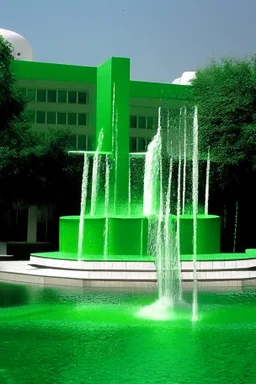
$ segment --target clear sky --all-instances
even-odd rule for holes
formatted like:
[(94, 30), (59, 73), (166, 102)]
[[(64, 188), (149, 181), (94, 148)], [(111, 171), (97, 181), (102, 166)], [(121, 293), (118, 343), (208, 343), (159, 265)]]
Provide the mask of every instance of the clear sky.
[(256, 0), (72, 0), (10, 0), (1, 2), (0, 28), (10, 29), (23, 35), (28, 39), (34, 50), (34, 60), (79, 65), (96, 66), (112, 56), (131, 57), (131, 78), (137, 80), (169, 82), (186, 70), (194, 70), (207, 64), (211, 57), (218, 57), (226, 55), (239, 57), (256, 53)]

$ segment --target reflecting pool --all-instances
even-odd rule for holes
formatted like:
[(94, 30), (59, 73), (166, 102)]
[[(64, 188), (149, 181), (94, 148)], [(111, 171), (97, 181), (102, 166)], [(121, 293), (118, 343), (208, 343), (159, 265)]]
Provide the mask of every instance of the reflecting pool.
[(85, 291), (6, 284), (0, 282), (0, 384), (35, 384), (39, 383), (70, 384), (107, 384), (196, 383), (256, 383), (256, 291), (251, 289), (232, 292), (199, 292), (199, 322), (191, 323), (191, 293), (184, 293), (184, 301), (166, 316), (157, 320), (138, 316), (142, 308), (153, 303), (157, 299), (155, 294)]

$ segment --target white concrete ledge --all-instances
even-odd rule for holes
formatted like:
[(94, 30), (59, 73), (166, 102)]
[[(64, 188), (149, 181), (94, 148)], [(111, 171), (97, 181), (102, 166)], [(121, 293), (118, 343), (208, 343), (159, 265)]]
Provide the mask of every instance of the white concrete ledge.
[(133, 261), (129, 262), (125, 261), (78, 261), (64, 260), (38, 257), (31, 255), (29, 263), (30, 265), (61, 269), (88, 271), (90, 270), (95, 271), (100, 271), (104, 270), (113, 271), (113, 270), (120, 271), (140, 271), (155, 271), (155, 263), (152, 261)]
[[(87, 269), (68, 269), (61, 268), (57, 268), (58, 262), (54, 267), (49, 265), (38, 267), (30, 265), (31, 262), (23, 261), (0, 261), (0, 281), (6, 281), (20, 283), (81, 287), (99, 287), (156, 288), (157, 284), (157, 275), (154, 262), (104, 262), (84, 262), (83, 268), (87, 267)], [(212, 268), (215, 267), (214, 262), (200, 262), (209, 264), (198, 265), (198, 269), (197, 276), (199, 287), (228, 287), (256, 285), (256, 270), (245, 269), (245, 263), (240, 263), (241, 269), (234, 269), (234, 260), (231, 269), (227, 269), (226, 262), (216, 265), (217, 270)], [(184, 268), (182, 272), (183, 287), (192, 287), (193, 283), (193, 271)], [(75, 263), (78, 268), (78, 262), (71, 262), (65, 261), (65, 263)], [(251, 259), (254, 263), (247, 263), (254, 266), (255, 260)], [(222, 271), (218, 268), (223, 267)], [(185, 264), (182, 263), (182, 269)], [(36, 262), (33, 259), (32, 263)]]
[[(124, 262), (120, 261), (76, 261), (57, 259), (39, 257), (31, 255), (29, 263), (31, 265), (40, 266), (49, 268), (68, 269), (86, 271), (92, 270), (94, 271), (101, 270), (99, 271), (106, 270), (111, 271), (115, 270), (124, 271), (155, 271), (155, 263), (152, 261), (129, 261)], [(243, 259), (220, 261), (197, 261), (197, 271), (226, 270), (246, 269), (256, 267), (256, 258), (254, 259)], [(181, 267), (182, 271), (193, 271), (193, 261), (181, 261)]]

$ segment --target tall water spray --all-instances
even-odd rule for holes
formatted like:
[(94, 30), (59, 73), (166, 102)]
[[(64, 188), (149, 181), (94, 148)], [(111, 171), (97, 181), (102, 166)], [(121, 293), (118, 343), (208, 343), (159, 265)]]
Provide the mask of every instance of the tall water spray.
[(197, 288), (197, 225), (198, 203), (198, 184), (199, 180), (198, 163), (198, 111), (197, 107), (195, 107), (193, 123), (193, 162), (192, 160), (193, 166), (192, 178), (193, 212), (193, 298), (192, 317), (192, 321), (196, 321), (198, 318), (198, 300), (197, 295), (198, 297)]
[(207, 215), (208, 215), (209, 205), (209, 193), (210, 175), (210, 147), (208, 150), (207, 162), (206, 171), (206, 178), (205, 195), (205, 205), (204, 214)]
[(236, 252), (237, 234), (238, 220), (238, 215), (239, 205), (237, 200), (236, 203), (235, 214), (234, 231), (233, 248), (233, 252)]
[(129, 174), (128, 189), (128, 215), (131, 216), (131, 159), (129, 156)]
[(161, 127), (159, 126), (156, 134), (151, 142), (148, 146), (148, 150), (145, 157), (144, 185), (143, 200), (143, 215), (148, 216), (153, 215), (157, 213), (159, 209), (158, 205), (159, 201), (159, 181), (160, 169), (161, 147)]
[(108, 156), (106, 156), (106, 160), (105, 165), (106, 163), (105, 180), (105, 207), (104, 211), (105, 217), (105, 221), (104, 240), (104, 259), (107, 259), (108, 253), (108, 245), (109, 221), (109, 209), (110, 189), (110, 183), (109, 185), (110, 177), (110, 164)]
[(91, 216), (93, 216), (96, 214), (96, 210), (98, 194), (99, 175), (101, 156), (100, 154), (102, 147), (104, 135), (103, 133), (103, 129), (102, 129), (99, 134), (97, 148), (94, 155), (93, 162), (92, 182), (91, 203)]
[(87, 193), (88, 179), (89, 165), (89, 161), (88, 156), (85, 152), (84, 154), (84, 158), (83, 171), (82, 178), (81, 197), (80, 214), (79, 225), (78, 246), (78, 260), (81, 260), (82, 256), (83, 249), (84, 231), (85, 213), (86, 209)]
[[(178, 171), (177, 190), (177, 210), (176, 239), (176, 250), (177, 258), (176, 267), (178, 266), (180, 270), (180, 225), (181, 205), (181, 170), (182, 160), (181, 149), (181, 145), (179, 142), (178, 166)], [(181, 299), (181, 280), (179, 277), (180, 282), (179, 293), (179, 299)]]
[[(158, 280), (159, 292), (159, 298), (164, 308), (171, 306), (176, 302), (181, 299), (181, 275), (180, 266), (179, 219), (181, 208), (181, 146), (179, 146), (178, 199), (177, 203), (178, 207), (176, 224), (171, 217), (172, 195), (173, 164), (172, 151), (172, 144), (170, 144), (169, 172), (167, 188), (164, 187), (162, 150), (161, 129), (162, 124), (161, 117), (161, 109), (158, 110), (158, 131), (148, 148), (146, 159), (144, 181), (144, 214), (149, 215), (149, 244), (151, 244), (151, 235), (153, 238), (152, 243), (155, 242), (154, 253), (156, 256)], [(158, 207), (155, 205), (158, 201)], [(175, 233), (176, 227), (178, 232)]]
[[(165, 289), (164, 285), (165, 279), (163, 267), (164, 265), (164, 251), (163, 232), (162, 232), (164, 208), (163, 183), (162, 160), (162, 149), (161, 126), (161, 108), (159, 108), (158, 113), (158, 124), (159, 140), (157, 143), (158, 145), (156, 153), (159, 157), (156, 159), (157, 163), (153, 164), (152, 163), (153, 169), (156, 167), (158, 172), (152, 174), (153, 179), (151, 181), (151, 185), (157, 185), (159, 182), (159, 203), (158, 222), (157, 226), (156, 249), (156, 256), (158, 277), (159, 293), (159, 298), (165, 297)], [(156, 179), (153, 178), (156, 174)], [(145, 189), (145, 183), (144, 186)]]
[(164, 264), (163, 268), (164, 272), (164, 288), (165, 296), (169, 297), (171, 305), (176, 303), (176, 302), (181, 300), (182, 292), (181, 278), (180, 259), (180, 252), (178, 252), (176, 239), (175, 228), (175, 223), (170, 214), (173, 201), (172, 198), (172, 190), (173, 168), (173, 159), (171, 154), (169, 166), (169, 171), (167, 191), (166, 198), (165, 217), (164, 236), (165, 243), (164, 254)]
[(184, 107), (184, 123), (183, 142), (183, 185), (182, 204), (182, 214), (186, 213), (185, 212), (186, 194), (186, 181), (187, 157), (187, 109), (188, 108)]
[(170, 227), (172, 223), (170, 223), (171, 201), (172, 182), (173, 168), (173, 160), (172, 156), (170, 157), (169, 168), (168, 184), (166, 198), (165, 216), (164, 231), (164, 235), (165, 255), (164, 266), (166, 285), (166, 290), (170, 295), (173, 290), (172, 277), (173, 279), (172, 270), (172, 259), (174, 255), (172, 247), (173, 243), (172, 233), (170, 233)]

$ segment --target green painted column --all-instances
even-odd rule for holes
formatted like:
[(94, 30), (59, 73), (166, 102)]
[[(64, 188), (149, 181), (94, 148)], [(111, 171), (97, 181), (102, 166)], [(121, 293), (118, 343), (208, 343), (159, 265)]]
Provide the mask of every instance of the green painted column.
[(130, 75), (130, 60), (125, 58), (112, 58), (99, 67), (97, 71), (97, 125), (96, 133), (98, 137), (100, 131), (103, 130), (104, 135), (102, 151), (112, 152), (112, 160), (110, 194), (111, 199), (110, 204), (112, 212), (117, 215), (127, 215), (128, 211), (129, 166), (129, 97)]
[[(103, 129), (104, 134), (104, 138), (103, 142), (102, 151), (112, 152), (112, 101), (113, 97), (112, 92), (113, 92), (112, 77), (112, 58), (101, 65), (97, 69), (97, 89), (96, 122), (96, 138), (98, 138), (101, 130)], [(97, 146), (97, 140), (95, 142), (95, 151)]]

